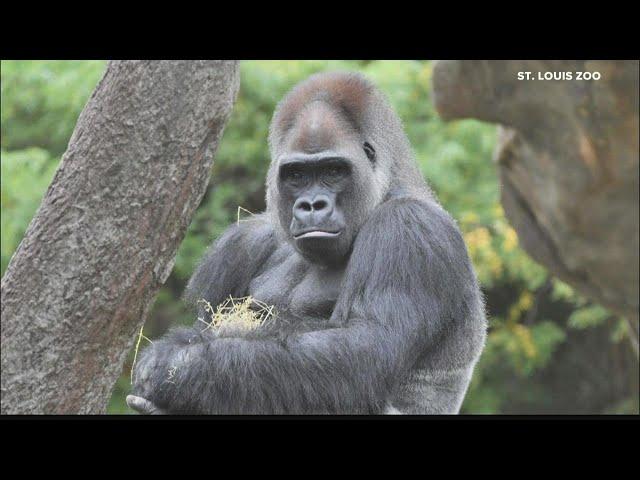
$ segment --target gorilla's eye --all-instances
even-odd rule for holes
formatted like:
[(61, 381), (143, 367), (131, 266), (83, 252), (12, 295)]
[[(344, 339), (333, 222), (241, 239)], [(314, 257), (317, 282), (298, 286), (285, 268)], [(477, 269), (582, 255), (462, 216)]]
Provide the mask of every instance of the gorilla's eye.
[(286, 181), (297, 183), (303, 180), (304, 176), (304, 172), (300, 168), (293, 166), (288, 166), (281, 171), (281, 178)]
[(374, 148), (372, 147), (370, 143), (366, 142), (363, 144), (363, 148), (368, 159), (373, 163), (375, 163), (376, 159), (376, 153)]
[(329, 181), (338, 181), (348, 176), (350, 172), (350, 170), (348, 166), (338, 163), (328, 165), (323, 169), (323, 173)]

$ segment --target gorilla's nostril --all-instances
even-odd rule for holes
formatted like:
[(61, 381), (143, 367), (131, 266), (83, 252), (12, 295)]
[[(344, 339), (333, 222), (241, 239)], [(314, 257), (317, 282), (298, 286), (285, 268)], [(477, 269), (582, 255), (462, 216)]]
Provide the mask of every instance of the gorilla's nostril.
[(308, 202), (302, 202), (299, 204), (299, 208), (305, 211), (311, 211), (312, 209), (312, 207), (310, 203)]
[(327, 206), (327, 202), (324, 200), (318, 200), (313, 203), (313, 209), (317, 211), (325, 209)]

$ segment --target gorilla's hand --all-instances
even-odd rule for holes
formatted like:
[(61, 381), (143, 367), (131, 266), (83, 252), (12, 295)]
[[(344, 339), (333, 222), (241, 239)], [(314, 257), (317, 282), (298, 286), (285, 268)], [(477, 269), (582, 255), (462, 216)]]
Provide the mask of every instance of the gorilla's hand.
[[(182, 379), (188, 384), (198, 380), (200, 370), (194, 371), (190, 364), (193, 356), (198, 357), (202, 356), (201, 350), (204, 337), (198, 329), (190, 328), (179, 328), (170, 331), (165, 337), (157, 340), (140, 352), (136, 362), (133, 374), (133, 387), (127, 402), (131, 408), (144, 414), (162, 414), (177, 413), (180, 409), (175, 397), (179, 395)], [(206, 338), (211, 342), (211, 333)]]
[(128, 395), (126, 398), (127, 405), (134, 410), (141, 414), (146, 415), (163, 415), (168, 413), (166, 411), (158, 407), (150, 401), (138, 396), (132, 395)]
[(152, 369), (156, 363), (151, 352), (146, 352), (147, 354), (141, 357), (140, 361), (135, 365), (134, 380), (134, 385), (132, 391), (133, 394), (126, 397), (126, 402), (129, 407), (141, 414), (146, 415), (155, 415), (166, 414), (167, 412), (159, 407), (148, 399), (152, 396), (152, 381), (151, 383)]

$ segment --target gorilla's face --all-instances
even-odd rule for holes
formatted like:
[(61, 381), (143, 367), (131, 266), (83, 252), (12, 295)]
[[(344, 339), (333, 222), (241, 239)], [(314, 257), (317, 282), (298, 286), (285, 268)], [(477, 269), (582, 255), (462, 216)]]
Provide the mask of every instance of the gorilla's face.
[(353, 164), (346, 158), (322, 154), (301, 154), (289, 157), (281, 163), (279, 171), (280, 191), (285, 200), (283, 207), (290, 211), (289, 232), (297, 250), (314, 262), (336, 262), (346, 255), (351, 243), (352, 232), (348, 230), (344, 211), (345, 197), (353, 187)]
[(288, 233), (291, 242), (299, 253), (312, 262), (327, 265), (338, 265), (347, 260), (354, 240), (361, 226), (377, 203), (370, 193), (373, 180), (373, 147), (347, 128), (336, 114), (317, 105), (312, 112), (302, 116), (297, 130), (293, 132), (289, 146), (279, 159), (277, 176), (279, 197), (278, 210), (281, 224)]

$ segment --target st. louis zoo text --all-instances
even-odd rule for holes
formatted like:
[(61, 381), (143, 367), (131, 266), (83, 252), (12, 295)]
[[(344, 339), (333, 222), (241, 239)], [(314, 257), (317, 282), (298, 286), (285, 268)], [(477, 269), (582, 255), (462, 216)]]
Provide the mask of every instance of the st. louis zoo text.
[(528, 81), (537, 80), (574, 80), (583, 81), (600, 80), (601, 76), (600, 72), (587, 72), (578, 71), (574, 72), (517, 72), (517, 80), (530, 80)]

